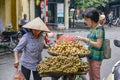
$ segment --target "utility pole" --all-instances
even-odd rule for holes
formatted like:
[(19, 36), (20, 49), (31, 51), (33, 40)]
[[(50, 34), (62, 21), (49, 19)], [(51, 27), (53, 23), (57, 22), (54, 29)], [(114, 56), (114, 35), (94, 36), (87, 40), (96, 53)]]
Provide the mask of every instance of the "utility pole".
[(64, 23), (66, 29), (69, 29), (69, 0), (64, 0), (65, 7), (65, 11), (63, 12), (65, 12)]
[(35, 2), (34, 0), (29, 0), (30, 2), (29, 9), (30, 7), (29, 12), (29, 19), (31, 20), (35, 18), (35, 7), (34, 9), (35, 5), (34, 6)]

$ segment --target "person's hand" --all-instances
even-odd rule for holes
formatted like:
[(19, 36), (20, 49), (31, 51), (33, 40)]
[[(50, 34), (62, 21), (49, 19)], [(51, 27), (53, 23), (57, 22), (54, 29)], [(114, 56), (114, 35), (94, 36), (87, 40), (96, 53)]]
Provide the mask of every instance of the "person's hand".
[(19, 61), (17, 60), (15, 60), (14, 65), (15, 68), (18, 68), (19, 65)]
[(77, 40), (83, 41), (84, 38), (80, 36), (77, 36), (76, 39)]
[(85, 38), (80, 36), (78, 36), (77, 35), (76, 40), (78, 40), (82, 41), (86, 43), (86, 42), (89, 40)]

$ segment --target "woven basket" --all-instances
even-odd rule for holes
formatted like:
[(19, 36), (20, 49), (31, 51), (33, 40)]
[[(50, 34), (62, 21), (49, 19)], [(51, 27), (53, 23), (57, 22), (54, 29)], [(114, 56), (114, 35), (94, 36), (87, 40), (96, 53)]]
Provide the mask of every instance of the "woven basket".
[(57, 72), (52, 72), (40, 73), (40, 76), (43, 77), (58, 77), (66, 75), (86, 75), (87, 73), (87, 71), (82, 72), (81, 70), (81, 72), (73, 73), (69, 73)]
[(66, 55), (60, 54), (54, 51), (48, 51), (49, 54), (53, 56), (60, 56), (58, 55), (67, 56), (78, 56), (80, 58), (87, 57), (90, 53), (90, 52), (86, 54), (84, 53), (80, 53), (82, 52), (72, 55)]

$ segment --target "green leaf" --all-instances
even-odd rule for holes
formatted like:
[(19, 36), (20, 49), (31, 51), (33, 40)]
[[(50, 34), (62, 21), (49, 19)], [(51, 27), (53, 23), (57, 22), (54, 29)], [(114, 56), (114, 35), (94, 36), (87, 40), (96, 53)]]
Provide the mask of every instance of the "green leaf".
[(97, 7), (101, 6), (105, 6), (105, 4), (109, 1), (107, 0), (73, 0), (75, 4), (75, 7), (78, 9), (86, 8), (93, 7), (97, 8)]

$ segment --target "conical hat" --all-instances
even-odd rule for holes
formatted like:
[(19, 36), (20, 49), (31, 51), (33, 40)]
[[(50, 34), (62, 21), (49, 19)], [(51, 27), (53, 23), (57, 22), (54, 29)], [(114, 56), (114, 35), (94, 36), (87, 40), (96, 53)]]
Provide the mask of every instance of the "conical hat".
[(22, 26), (25, 28), (38, 30), (45, 31), (49, 32), (50, 31), (46, 25), (45, 26), (44, 22), (38, 17), (36, 18), (24, 25)]

